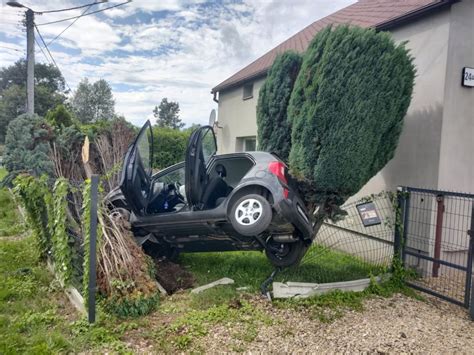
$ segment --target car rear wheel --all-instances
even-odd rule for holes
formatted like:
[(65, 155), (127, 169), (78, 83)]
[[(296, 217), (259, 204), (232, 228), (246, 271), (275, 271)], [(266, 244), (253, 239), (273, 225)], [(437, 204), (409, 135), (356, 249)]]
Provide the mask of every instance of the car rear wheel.
[(256, 194), (249, 194), (242, 197), (235, 201), (230, 210), (229, 218), (234, 229), (240, 234), (244, 236), (255, 236), (260, 234), (268, 228), (272, 220), (272, 210), (270, 204), (263, 196)]
[(267, 241), (267, 245), (265, 251), (267, 257), (272, 264), (277, 267), (289, 267), (295, 265), (300, 261), (304, 254), (306, 249), (305, 243), (300, 239), (294, 242), (288, 243), (284, 243), (276, 242), (271, 238)]

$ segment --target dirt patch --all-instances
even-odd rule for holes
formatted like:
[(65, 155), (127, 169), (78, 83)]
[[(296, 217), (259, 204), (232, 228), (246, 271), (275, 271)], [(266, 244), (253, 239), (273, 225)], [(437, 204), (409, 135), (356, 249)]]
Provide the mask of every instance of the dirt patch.
[(195, 279), (193, 275), (188, 271), (184, 269), (181, 265), (174, 263), (168, 260), (155, 260), (156, 268), (156, 278), (159, 283), (164, 287), (169, 294), (172, 294), (179, 290), (193, 288), (195, 283)]

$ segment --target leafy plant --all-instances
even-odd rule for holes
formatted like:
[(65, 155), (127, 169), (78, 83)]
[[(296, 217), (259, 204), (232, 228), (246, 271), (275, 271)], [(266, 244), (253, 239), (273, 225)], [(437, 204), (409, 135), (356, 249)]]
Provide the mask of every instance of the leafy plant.
[(32, 230), (35, 237), (35, 242), (40, 259), (46, 260), (51, 247), (51, 235), (50, 230), (48, 227), (48, 211), (51, 207), (47, 205), (46, 201), (51, 201), (51, 194), (47, 184), (47, 176), (42, 176), (41, 178), (37, 179), (30, 175), (19, 175), (14, 182), (15, 186), (14, 191), (19, 197), (26, 212), (27, 222)]
[(55, 183), (53, 190), (51, 206), (52, 206), (49, 216), (49, 222), (50, 234), (52, 237), (52, 253), (56, 275), (65, 285), (69, 284), (73, 277), (74, 272), (73, 268), (74, 248), (72, 248), (73, 240), (70, 240), (70, 237), (67, 232), (67, 197), (69, 188), (68, 181), (63, 178), (59, 178)]

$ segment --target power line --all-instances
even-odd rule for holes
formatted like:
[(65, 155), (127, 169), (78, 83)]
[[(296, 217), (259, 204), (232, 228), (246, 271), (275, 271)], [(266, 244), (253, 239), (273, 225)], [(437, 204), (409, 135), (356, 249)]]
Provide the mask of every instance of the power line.
[(83, 16), (87, 13), (93, 4), (90, 4), (85, 11), (71, 23), (65, 28), (54, 38), (50, 41), (49, 40), (48, 46), (50, 45), (57, 39), (67, 30), (73, 25)]
[(89, 4), (87, 4), (69, 8), (55, 10), (39, 11), (35, 11), (36, 13), (40, 13), (42, 14), (47, 13), (51, 13), (67, 11), (78, 9), (103, 3), (107, 1), (108, 0), (101, 0), (103, 1), (99, 1)]
[[(61, 71), (54, 58), (51, 53), (42, 36), (36, 24), (34, 24), (34, 26), (41, 40), (53, 63), (57, 69), (61, 72)], [(65, 78), (64, 77), (65, 84), (69, 90), (70, 91), (72, 91), (67, 82)]]
[(16, 48), (6, 46), (0, 45), (0, 48), (8, 49), (11, 50), (24, 53), (24, 51), (22, 50), (20, 50)]
[(48, 57), (41, 46), (35, 36), (35, 41), (37, 45), (40, 49), (43, 55), (48, 62), (48, 63), (52, 64), (51, 60)]
[(128, 0), (128, 1), (115, 5), (99, 10), (94, 11), (83, 15), (71, 17), (59, 20), (49, 22), (38, 24), (37, 25), (37, 26), (41, 26), (58, 23), (74, 19), (79, 18), (84, 16), (88, 16), (93, 14), (105, 11), (109, 9), (115, 8), (126, 4), (131, 2), (133, 0)]

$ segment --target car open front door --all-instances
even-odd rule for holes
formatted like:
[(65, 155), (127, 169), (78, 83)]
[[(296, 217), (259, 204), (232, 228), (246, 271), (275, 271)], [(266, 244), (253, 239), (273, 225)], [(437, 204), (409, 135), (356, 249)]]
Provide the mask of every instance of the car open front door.
[(145, 214), (151, 190), (152, 158), (152, 150), (153, 141), (152, 128), (149, 120), (147, 121), (140, 131), (134, 142), (129, 148), (125, 157), (122, 170), (121, 183), (120, 187), (128, 204), (136, 214), (142, 215)]
[(211, 126), (203, 126), (192, 133), (187, 147), (185, 159), (185, 190), (188, 203), (190, 207), (200, 208), (202, 195), (207, 183), (208, 175), (206, 170), (209, 160), (217, 151), (217, 147), (214, 132)]

